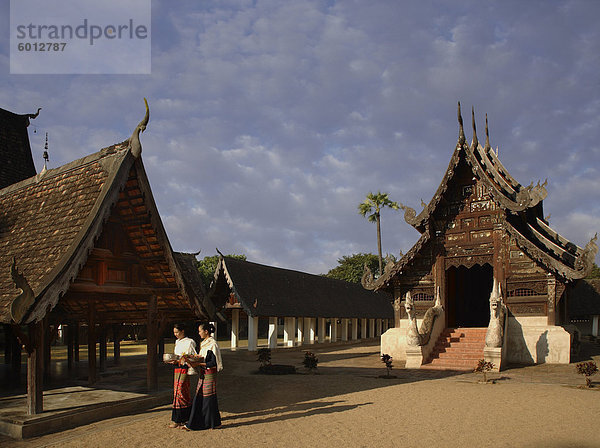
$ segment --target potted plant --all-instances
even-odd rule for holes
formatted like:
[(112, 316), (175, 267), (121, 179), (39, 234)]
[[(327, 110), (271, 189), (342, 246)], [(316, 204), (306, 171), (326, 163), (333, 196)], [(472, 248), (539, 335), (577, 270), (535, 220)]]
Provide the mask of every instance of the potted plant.
[(584, 375), (586, 382), (586, 387), (591, 389), (592, 385), (590, 377), (598, 372), (597, 364), (593, 361), (587, 361), (589, 362), (584, 362), (576, 364), (576, 370), (578, 374)]
[(475, 369), (474, 370), (475, 373), (481, 373), (483, 376), (483, 383), (487, 384), (488, 383), (487, 376), (487, 372), (491, 371), (494, 367), (494, 364), (491, 362), (485, 361), (485, 359), (480, 359)]

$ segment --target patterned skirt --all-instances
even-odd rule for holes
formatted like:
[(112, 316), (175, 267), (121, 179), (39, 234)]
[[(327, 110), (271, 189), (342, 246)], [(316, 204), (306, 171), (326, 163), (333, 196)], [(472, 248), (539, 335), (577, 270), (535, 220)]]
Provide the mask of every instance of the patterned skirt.
[(221, 424), (221, 419), (218, 404), (216, 390), (216, 382), (217, 368), (210, 368), (203, 371), (204, 375), (200, 378), (192, 406), (190, 417), (187, 427), (193, 430), (200, 430), (219, 427)]
[(172, 416), (172, 421), (176, 423), (185, 423), (189, 419), (191, 408), (190, 380), (187, 374), (188, 369), (187, 367), (177, 366), (174, 371), (174, 394)]

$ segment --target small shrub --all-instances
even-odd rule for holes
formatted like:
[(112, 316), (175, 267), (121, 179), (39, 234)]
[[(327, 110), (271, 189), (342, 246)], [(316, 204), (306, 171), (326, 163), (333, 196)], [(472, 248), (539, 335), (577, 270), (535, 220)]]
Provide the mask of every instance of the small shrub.
[(393, 367), (392, 363), (392, 359), (393, 359), (390, 355), (386, 354), (382, 354), (381, 357), (381, 361), (385, 364), (387, 371), (386, 377), (390, 377), (391, 371)]
[(591, 388), (592, 386), (590, 377), (598, 372), (597, 364), (593, 361), (587, 361), (589, 362), (584, 362), (576, 364), (577, 373), (585, 376), (586, 383), (586, 387)]
[(474, 370), (475, 373), (482, 373), (483, 377), (483, 382), (487, 384), (487, 372), (491, 371), (495, 366), (492, 362), (488, 362), (484, 359), (480, 359), (475, 369)]
[(271, 365), (271, 349), (269, 348), (262, 348), (257, 351), (258, 359), (256, 359), (260, 362), (261, 366), (261, 367), (265, 367), (269, 365)]
[(303, 365), (310, 371), (314, 371), (312, 370), (317, 369), (318, 359), (315, 354), (309, 351), (305, 351), (305, 357), (304, 355)]

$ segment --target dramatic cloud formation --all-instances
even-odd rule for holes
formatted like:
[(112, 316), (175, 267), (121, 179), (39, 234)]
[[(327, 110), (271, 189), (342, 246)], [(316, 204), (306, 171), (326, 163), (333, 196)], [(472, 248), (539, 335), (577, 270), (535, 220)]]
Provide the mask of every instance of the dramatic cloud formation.
[[(420, 209), (421, 199), (428, 203), (442, 178), (458, 136), (455, 104), (462, 102), (467, 134), (470, 139), (470, 108), (473, 104), (480, 136), (488, 113), (491, 142), (513, 176), (523, 184), (548, 178), (548, 197), (544, 203), (552, 227), (582, 247), (600, 228), (600, 76), (600, 3), (588, 1), (425, 2), (275, 1), (153, 1), (152, 5), (152, 75), (104, 76), (43, 76), (9, 75), (9, 32), (0, 35), (0, 64), (4, 88), (0, 92), (0, 107), (21, 113), (44, 109), (29, 129), (37, 166), (41, 165), (44, 132), (49, 132), (51, 165), (57, 166), (127, 138), (143, 115), (143, 96), (149, 99), (152, 120), (142, 137), (143, 158), (166, 229), (174, 249), (212, 255), (216, 246), (223, 252), (244, 253), (253, 261), (317, 273), (327, 272), (341, 255), (376, 251), (375, 227), (357, 213), (357, 206), (369, 191), (388, 191), (392, 199)], [(382, 227), (384, 252), (408, 251), (419, 234), (403, 221), (402, 213), (385, 210)], [(0, 8), (2, 28), (8, 30), (8, 6), (6, 1)]]

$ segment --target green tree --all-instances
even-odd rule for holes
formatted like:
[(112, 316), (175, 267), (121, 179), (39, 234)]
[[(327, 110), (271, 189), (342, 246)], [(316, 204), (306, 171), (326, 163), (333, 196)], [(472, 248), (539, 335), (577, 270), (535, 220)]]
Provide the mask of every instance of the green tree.
[[(205, 287), (208, 292), (209, 287), (214, 277), (215, 271), (217, 267), (220, 257), (219, 255), (215, 255), (211, 256), (207, 256), (198, 262), (198, 269), (202, 278)], [(224, 256), (244, 260), (246, 260), (246, 256), (244, 255), (229, 254)]]
[[(372, 272), (376, 271), (378, 266), (378, 258), (376, 255), (369, 253), (359, 253), (348, 256), (348, 255), (338, 259), (338, 265), (325, 274), (326, 277), (333, 278), (350, 282), (360, 283), (364, 270), (365, 262)], [(395, 261), (395, 257), (391, 256), (392, 260)]]
[(600, 267), (595, 263), (593, 263), (593, 267), (592, 267), (591, 271), (586, 278), (589, 279), (595, 279), (600, 278)]
[(377, 235), (379, 270), (380, 276), (383, 272), (383, 261), (381, 243), (380, 212), (383, 208), (388, 207), (396, 210), (399, 209), (398, 203), (390, 200), (388, 193), (382, 193), (379, 190), (376, 195), (371, 192), (367, 195), (366, 200), (358, 205), (358, 211), (363, 217), (367, 217), (368, 221), (377, 223)]

